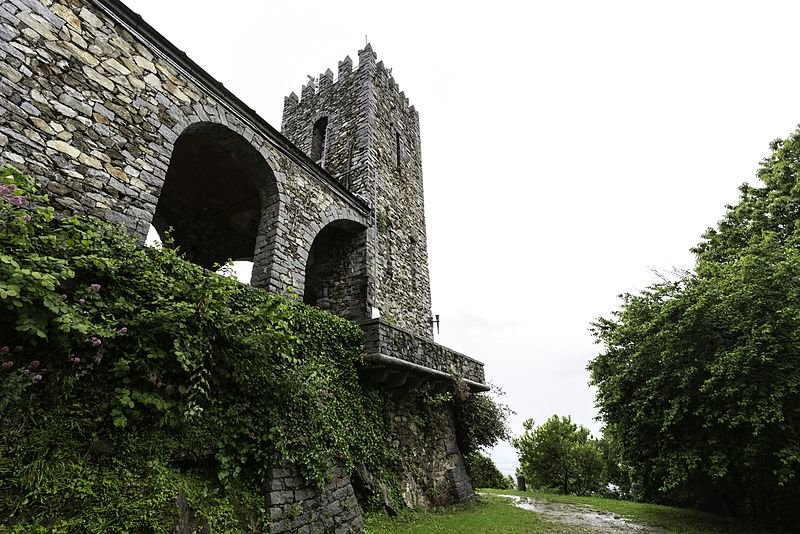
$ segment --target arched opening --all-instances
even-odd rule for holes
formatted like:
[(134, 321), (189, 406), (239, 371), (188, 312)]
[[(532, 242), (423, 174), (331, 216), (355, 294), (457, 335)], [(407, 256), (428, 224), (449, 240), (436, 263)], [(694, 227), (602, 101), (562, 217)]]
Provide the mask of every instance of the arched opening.
[(324, 159), (327, 137), (328, 117), (322, 117), (316, 121), (313, 127), (311, 147), (310, 155), (311, 159), (321, 166), (324, 166)]
[(334, 313), (351, 320), (360, 320), (368, 317), (367, 312), (366, 230), (364, 226), (356, 222), (345, 220), (338, 220), (329, 224), (319, 232), (311, 246), (307, 260), (303, 301)]
[(208, 269), (223, 264), (229, 259), (254, 262), (252, 285), (262, 285), (268, 278), (273, 243), (278, 202), (277, 187), (273, 173), (260, 153), (241, 136), (223, 125), (211, 123), (197, 123), (186, 129), (176, 140), (164, 184), (161, 191), (152, 224), (161, 236), (171, 226), (173, 239), (190, 260)]
[(146, 235), (145, 245), (151, 247), (155, 247), (160, 248), (163, 240), (161, 236), (151, 223), (149, 226), (147, 237)]

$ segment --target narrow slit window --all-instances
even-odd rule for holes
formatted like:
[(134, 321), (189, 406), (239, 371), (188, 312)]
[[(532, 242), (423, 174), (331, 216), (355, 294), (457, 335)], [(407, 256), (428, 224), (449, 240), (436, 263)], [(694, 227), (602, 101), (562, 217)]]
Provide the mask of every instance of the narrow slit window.
[(310, 155), (312, 160), (321, 166), (323, 166), (323, 162), (326, 142), (328, 122), (328, 117), (322, 117), (315, 122), (313, 129)]
[(400, 133), (397, 131), (395, 131), (396, 165), (397, 168), (399, 169), (401, 165), (401, 144)]

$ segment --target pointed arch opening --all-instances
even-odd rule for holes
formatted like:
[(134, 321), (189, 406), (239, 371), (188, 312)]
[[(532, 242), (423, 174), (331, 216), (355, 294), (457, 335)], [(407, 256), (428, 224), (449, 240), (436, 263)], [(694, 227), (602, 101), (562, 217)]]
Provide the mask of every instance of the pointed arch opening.
[(348, 220), (337, 220), (324, 227), (316, 236), (309, 251), (306, 267), (303, 301), (354, 321), (368, 318), (367, 308), (366, 228), (363, 224)]
[(161, 190), (152, 224), (161, 236), (172, 227), (172, 238), (189, 260), (209, 269), (230, 260), (253, 262), (251, 284), (265, 286), (269, 278), (278, 208), (277, 184), (273, 172), (261, 154), (243, 136), (220, 124), (203, 122), (191, 125), (175, 141), (165, 181)]

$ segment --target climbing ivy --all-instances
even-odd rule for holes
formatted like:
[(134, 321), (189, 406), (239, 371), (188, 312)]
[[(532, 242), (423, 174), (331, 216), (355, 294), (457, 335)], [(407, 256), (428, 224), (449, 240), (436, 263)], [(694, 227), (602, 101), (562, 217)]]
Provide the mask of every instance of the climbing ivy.
[(357, 380), (356, 366), (363, 352), (359, 328), (345, 320), (287, 298), (247, 287), (186, 262), (175, 247), (145, 248), (118, 228), (88, 216), (58, 216), (32, 179), (7, 166), (0, 168), (0, 411), (0, 514), (11, 531), (162, 531), (175, 521), (175, 495), (183, 492), (190, 507), (212, 522), (217, 532), (261, 529), (266, 521), (260, 490), (270, 465), (295, 463), (310, 482), (323, 482), (330, 463), (388, 465), (382, 398), (375, 392), (365, 391)]

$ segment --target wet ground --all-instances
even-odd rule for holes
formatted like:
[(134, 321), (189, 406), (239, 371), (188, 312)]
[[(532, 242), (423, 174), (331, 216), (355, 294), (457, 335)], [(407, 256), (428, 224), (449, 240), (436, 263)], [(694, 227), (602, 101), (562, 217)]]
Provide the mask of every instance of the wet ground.
[(606, 511), (598, 511), (586, 505), (555, 502), (540, 498), (492, 494), (511, 500), (514, 505), (520, 508), (535, 512), (542, 515), (546, 519), (576, 527), (576, 530), (602, 534), (634, 533), (643, 534), (663, 534), (664, 530), (644, 525), (638, 524)]

